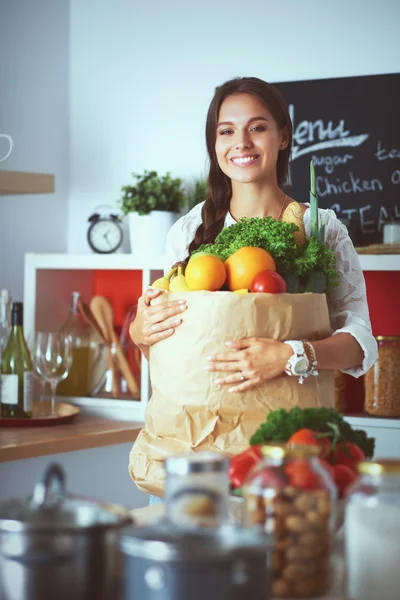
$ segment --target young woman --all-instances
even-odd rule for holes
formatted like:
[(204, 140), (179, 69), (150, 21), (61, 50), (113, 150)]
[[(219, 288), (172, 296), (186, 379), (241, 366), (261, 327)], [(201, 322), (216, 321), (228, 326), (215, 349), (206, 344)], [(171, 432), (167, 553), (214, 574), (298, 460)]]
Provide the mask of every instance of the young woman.
[[(220, 231), (244, 217), (272, 217), (279, 220), (288, 204), (293, 201), (281, 189), (287, 175), (292, 139), (292, 126), (286, 104), (276, 88), (257, 78), (234, 78), (218, 88), (208, 110), (206, 126), (206, 140), (210, 163), (208, 198), (175, 223), (168, 234), (166, 249), (166, 271), (177, 262), (183, 261), (203, 243), (213, 242)], [(364, 374), (376, 360), (376, 343), (371, 331), (364, 279), (357, 254), (345, 228), (332, 210), (320, 210), (320, 215), (325, 225), (325, 241), (335, 254), (341, 283), (330, 292), (328, 302), (333, 336), (312, 343), (319, 369), (338, 369), (357, 377)], [(219, 386), (228, 386), (231, 392), (241, 392), (284, 373), (291, 357), (306, 350), (273, 339), (249, 338), (232, 341), (227, 351), (213, 356), (209, 366), (209, 370), (231, 372), (218, 381)], [(185, 301), (172, 301), (151, 307), (151, 300), (160, 295), (162, 290), (146, 290), (139, 301), (137, 316), (130, 329), (131, 337), (147, 358), (151, 345), (172, 335), (182, 322), (186, 308)], [(303, 204), (305, 233), (310, 238), (310, 209)]]
[[(190, 253), (204, 243), (211, 243), (222, 230), (244, 217), (271, 217), (280, 220), (288, 204), (293, 201), (281, 189), (286, 177), (292, 142), (292, 126), (285, 102), (274, 87), (257, 78), (238, 78), (226, 82), (218, 88), (209, 108), (206, 125), (206, 139), (210, 162), (208, 198), (175, 223), (168, 234), (166, 248), (166, 272), (176, 263), (187, 260)], [(325, 241), (335, 254), (341, 283), (331, 291), (328, 298), (329, 313), (333, 335), (310, 344), (295, 340), (283, 342), (272, 339), (254, 337), (230, 341), (225, 352), (215, 354), (208, 362), (208, 370), (226, 372), (215, 381), (218, 387), (225, 386), (232, 393), (244, 392), (289, 370), (294, 375), (301, 376), (300, 363), (308, 369), (313, 361), (318, 370), (339, 370), (357, 377), (364, 374), (373, 364), (377, 354), (376, 343), (371, 330), (364, 280), (357, 255), (346, 229), (331, 210), (320, 210), (320, 215), (325, 225)], [(171, 301), (151, 306), (151, 301), (164, 292), (160, 290), (146, 290), (139, 300), (137, 315), (130, 329), (131, 337), (148, 359), (150, 346), (172, 335), (185, 317), (186, 301)], [(136, 479), (136, 465), (140, 465), (139, 479), (143, 479), (150, 457), (141, 456), (141, 448), (135, 454), (135, 445), (131, 455), (131, 475)], [(302, 205), (305, 236), (310, 238), (310, 211), (307, 205)], [(150, 505), (159, 502), (158, 497), (150, 496)]]

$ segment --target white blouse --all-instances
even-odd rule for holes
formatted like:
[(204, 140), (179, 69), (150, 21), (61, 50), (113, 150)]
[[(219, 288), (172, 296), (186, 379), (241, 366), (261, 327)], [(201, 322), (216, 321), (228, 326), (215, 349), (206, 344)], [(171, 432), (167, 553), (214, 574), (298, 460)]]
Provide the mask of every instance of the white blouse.
[[(351, 334), (359, 343), (364, 353), (364, 358), (360, 367), (342, 370), (343, 372), (358, 377), (365, 374), (375, 362), (377, 355), (377, 345), (371, 329), (364, 277), (361, 268), (358, 255), (355, 250), (346, 228), (339, 220), (333, 210), (319, 209), (320, 222), (325, 223), (325, 242), (335, 254), (337, 268), (339, 276), (339, 284), (330, 291), (328, 297), (328, 304), (331, 324), (333, 335), (343, 332)], [(169, 270), (174, 263), (184, 260), (187, 256), (189, 246), (201, 221), (201, 211), (204, 203), (200, 203), (189, 212), (174, 223), (167, 236), (165, 258), (165, 273)], [(310, 210), (308, 207), (303, 217), (307, 239), (310, 239)], [(224, 226), (228, 227), (236, 222), (228, 211)]]

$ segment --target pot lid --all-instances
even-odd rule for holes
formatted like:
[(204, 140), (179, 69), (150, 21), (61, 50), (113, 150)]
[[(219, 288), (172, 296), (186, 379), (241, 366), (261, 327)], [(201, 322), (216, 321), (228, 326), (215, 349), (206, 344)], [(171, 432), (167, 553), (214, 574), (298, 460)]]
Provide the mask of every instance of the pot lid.
[(64, 471), (60, 465), (54, 463), (48, 466), (35, 486), (32, 496), (25, 500), (10, 500), (0, 504), (0, 531), (18, 532), (27, 530), (42, 531), (54, 530), (61, 531), (78, 531), (103, 528), (117, 528), (132, 523), (132, 519), (127, 511), (121, 507), (102, 503), (92, 499), (68, 494), (66, 490), (66, 480)]
[(240, 555), (240, 557), (255, 555), (259, 556), (265, 554), (268, 548), (268, 537), (262, 531), (250, 528), (244, 528), (233, 525), (224, 525), (218, 528), (191, 530), (183, 530), (168, 523), (161, 522), (152, 526), (131, 528), (122, 535), (119, 540), (120, 549), (126, 554), (138, 558), (144, 558), (155, 561), (199, 561), (230, 560)]

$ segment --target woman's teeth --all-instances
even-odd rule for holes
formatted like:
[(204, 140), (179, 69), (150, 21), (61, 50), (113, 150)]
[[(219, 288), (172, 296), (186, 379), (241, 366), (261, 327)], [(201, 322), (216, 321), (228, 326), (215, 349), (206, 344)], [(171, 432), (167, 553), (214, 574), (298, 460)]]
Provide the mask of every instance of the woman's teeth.
[(258, 157), (256, 154), (255, 156), (239, 158), (235, 158), (231, 159), (232, 162), (237, 165), (243, 165), (248, 164), (252, 162), (258, 158)]

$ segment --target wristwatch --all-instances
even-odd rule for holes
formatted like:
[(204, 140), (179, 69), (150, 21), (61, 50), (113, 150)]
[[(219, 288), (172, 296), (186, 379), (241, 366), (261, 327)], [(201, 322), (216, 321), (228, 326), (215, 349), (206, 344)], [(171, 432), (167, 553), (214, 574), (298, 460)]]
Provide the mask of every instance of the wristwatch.
[(295, 340), (291, 340), (283, 342), (289, 345), (293, 350), (294, 354), (290, 357), (287, 363), (285, 372), (290, 376), (295, 376), (299, 377), (299, 383), (303, 383), (304, 378), (308, 376), (309, 362), (308, 358), (306, 354), (303, 342)]

